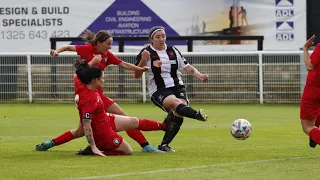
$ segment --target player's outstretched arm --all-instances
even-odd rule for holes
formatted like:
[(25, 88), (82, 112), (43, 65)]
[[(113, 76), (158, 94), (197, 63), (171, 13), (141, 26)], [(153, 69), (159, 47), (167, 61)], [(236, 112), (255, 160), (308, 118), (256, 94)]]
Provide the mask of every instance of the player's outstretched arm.
[(91, 124), (92, 120), (90, 119), (82, 119), (84, 132), (85, 132), (85, 136), (91, 148), (93, 153), (99, 156), (105, 156), (96, 146), (93, 136), (92, 127), (91, 129)]
[(145, 66), (143, 67), (139, 67), (134, 65), (134, 64), (129, 63), (122, 61), (124, 62), (121, 62), (118, 66), (128, 70), (134, 71), (138, 71), (143, 72), (149, 70), (149, 68)]
[(184, 70), (194, 77), (200, 80), (201, 81), (205, 82), (208, 81), (209, 76), (207, 74), (203, 74), (199, 72), (196, 68), (189, 64), (189, 66), (188, 64), (185, 68), (184, 66)]
[(64, 45), (55, 50), (53, 49), (50, 50), (50, 55), (53, 56), (58, 56), (59, 54), (60, 53), (66, 51), (76, 51), (76, 49), (75, 45)]
[(309, 49), (313, 44), (314, 38), (315, 40), (315, 35), (312, 36), (312, 37), (308, 39), (306, 43), (305, 43), (303, 47), (304, 59), (305, 66), (308, 71), (312, 70), (313, 68), (313, 64), (312, 66), (311, 60), (309, 54)]

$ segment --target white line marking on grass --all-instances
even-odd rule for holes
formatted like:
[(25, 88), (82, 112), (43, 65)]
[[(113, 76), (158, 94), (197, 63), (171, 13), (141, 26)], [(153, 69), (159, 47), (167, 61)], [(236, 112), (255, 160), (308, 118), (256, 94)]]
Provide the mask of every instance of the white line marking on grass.
[(181, 171), (197, 169), (202, 169), (214, 167), (220, 167), (236, 165), (242, 165), (255, 164), (259, 164), (273, 162), (277, 161), (294, 160), (303, 159), (320, 158), (320, 156), (315, 156), (317, 157), (299, 157), (283, 158), (279, 158), (260, 160), (243, 162), (223, 163), (207, 165), (199, 166), (194, 166), (182, 168), (174, 168), (159, 170), (146, 171), (138, 172), (127, 173), (119, 174), (113, 174), (101, 176), (91, 176), (85, 177), (71, 178), (61, 179), (64, 180), (78, 180), (97, 179), (103, 178), (105, 179), (119, 177), (129, 176), (133, 175), (146, 174), (153, 174), (167, 172), (177, 171)]

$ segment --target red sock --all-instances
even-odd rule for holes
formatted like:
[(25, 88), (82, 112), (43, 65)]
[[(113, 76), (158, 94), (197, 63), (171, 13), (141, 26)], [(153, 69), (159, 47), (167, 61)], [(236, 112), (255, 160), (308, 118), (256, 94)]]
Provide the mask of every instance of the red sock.
[(74, 137), (72, 133), (70, 132), (72, 131), (68, 131), (55, 138), (53, 140), (55, 144), (55, 146), (63, 144), (70, 141), (74, 139)]
[(107, 156), (119, 156), (124, 155), (124, 153), (119, 151), (103, 151), (103, 154)]
[(141, 132), (141, 131), (137, 129), (133, 129), (131, 130), (127, 130), (126, 132), (128, 135), (130, 137), (135, 140), (135, 141), (141, 145), (147, 142), (146, 138), (144, 136)]
[(318, 128), (314, 128), (310, 131), (309, 135), (310, 139), (311, 139), (317, 143), (318, 144), (320, 144), (320, 130)]
[(145, 119), (139, 119), (139, 125), (138, 129), (144, 131), (162, 130), (162, 123), (156, 121)]
[(162, 123), (162, 130), (166, 131), (167, 129), (167, 124), (166, 123)]

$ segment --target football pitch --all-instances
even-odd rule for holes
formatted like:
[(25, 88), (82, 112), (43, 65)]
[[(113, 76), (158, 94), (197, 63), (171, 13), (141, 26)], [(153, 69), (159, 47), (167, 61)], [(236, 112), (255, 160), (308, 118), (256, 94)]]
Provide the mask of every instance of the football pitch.
[[(51, 149), (45, 152), (38, 152), (34, 150), (36, 144), (54, 137), (70, 129), (78, 127), (78, 114), (75, 105), (71, 104), (0, 104), (0, 179), (61, 179), (65, 180), (80, 179), (184, 179), (223, 179), (227, 180), (234, 179), (305, 179), (318, 179), (317, 165), (320, 159), (319, 147), (313, 149), (308, 146), (309, 138), (302, 132), (299, 117), (299, 105), (235, 105), (223, 104), (219, 105), (205, 104), (192, 104), (195, 109), (204, 108), (209, 116), (208, 122), (201, 122), (186, 118), (179, 133), (171, 144), (172, 148), (177, 152), (160, 154), (152, 153), (142, 153), (139, 145), (122, 132), (120, 133), (131, 145), (135, 151), (132, 156), (99, 157), (89, 156), (78, 156), (74, 153), (87, 145), (86, 138), (74, 140), (68, 143)], [(129, 115), (163, 121), (165, 113), (151, 104), (119, 104)], [(252, 125), (252, 134), (246, 141), (236, 140), (230, 135), (229, 127), (236, 118), (246, 118)], [(156, 146), (160, 143), (164, 132), (143, 132), (152, 145)]]

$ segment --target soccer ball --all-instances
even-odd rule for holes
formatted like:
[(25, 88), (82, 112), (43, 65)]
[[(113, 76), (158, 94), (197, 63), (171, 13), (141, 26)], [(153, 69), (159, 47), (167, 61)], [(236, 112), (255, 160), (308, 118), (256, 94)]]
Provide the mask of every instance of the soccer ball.
[(230, 129), (231, 133), (232, 136), (236, 139), (240, 140), (244, 140), (248, 138), (251, 134), (252, 130), (251, 124), (245, 119), (236, 119), (232, 124)]

